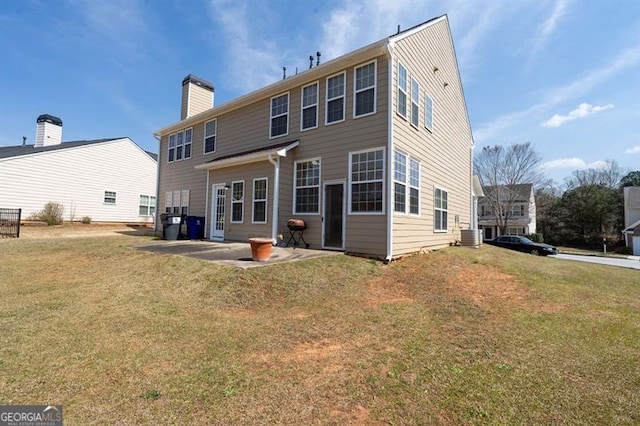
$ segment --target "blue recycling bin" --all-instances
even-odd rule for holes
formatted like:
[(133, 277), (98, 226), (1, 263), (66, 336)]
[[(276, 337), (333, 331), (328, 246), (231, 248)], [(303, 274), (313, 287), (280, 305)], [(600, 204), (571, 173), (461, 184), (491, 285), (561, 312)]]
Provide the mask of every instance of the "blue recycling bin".
[(197, 216), (186, 216), (187, 232), (187, 238), (191, 240), (202, 239), (204, 238), (204, 222), (205, 218)]

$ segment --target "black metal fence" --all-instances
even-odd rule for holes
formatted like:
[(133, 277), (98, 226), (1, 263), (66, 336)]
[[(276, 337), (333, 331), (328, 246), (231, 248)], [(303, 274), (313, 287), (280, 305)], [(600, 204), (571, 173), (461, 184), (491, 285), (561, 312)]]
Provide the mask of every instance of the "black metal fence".
[(19, 238), (20, 231), (21, 209), (0, 208), (0, 238)]

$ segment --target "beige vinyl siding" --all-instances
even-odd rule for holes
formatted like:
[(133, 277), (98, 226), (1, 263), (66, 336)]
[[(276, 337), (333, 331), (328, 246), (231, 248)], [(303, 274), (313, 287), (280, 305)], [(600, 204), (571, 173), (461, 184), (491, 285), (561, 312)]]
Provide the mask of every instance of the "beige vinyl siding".
[(159, 150), (159, 159), (160, 173), (158, 185), (159, 185), (159, 196), (157, 200), (159, 213), (165, 213), (165, 192), (189, 189), (190, 191), (189, 215), (201, 216), (205, 216), (206, 171), (199, 170), (195, 170), (194, 166), (206, 161), (203, 152), (204, 122), (193, 126), (192, 141), (191, 158), (181, 160), (170, 163), (167, 163), (168, 151), (168, 135), (162, 137)]
[[(405, 119), (396, 114), (395, 95), (392, 115), (393, 123), (394, 149), (398, 149), (420, 161), (420, 216), (393, 214), (393, 255), (397, 256), (423, 248), (435, 248), (447, 245), (456, 239), (460, 239), (459, 230), (468, 228), (470, 223), (471, 199), (471, 154), (472, 138), (447, 21), (442, 20), (396, 42), (394, 49), (393, 78), (394, 88), (397, 80), (397, 64), (399, 60), (407, 69), (409, 82), (414, 77), (420, 83), (419, 124), (417, 129), (410, 124), (410, 115)], [(444, 233), (434, 232), (434, 187), (442, 188), (448, 192), (448, 231)], [(426, 129), (424, 121), (425, 94), (432, 96), (434, 108), (434, 118), (433, 133)], [(455, 215), (459, 216), (459, 228), (455, 229)], [(438, 66), (438, 71), (433, 71), (434, 66)]]
[[(271, 226), (273, 206), (274, 168), (272, 164), (267, 161), (253, 163), (241, 166), (224, 168), (210, 171), (209, 201), (211, 198), (211, 186), (218, 184), (224, 184), (231, 185), (232, 181), (244, 180), (244, 204), (243, 223), (231, 223), (231, 189), (226, 192), (226, 199), (224, 239), (232, 241), (246, 241), (252, 237), (271, 237)], [(258, 224), (252, 223), (253, 205), (253, 179), (267, 178), (267, 224)], [(206, 221), (208, 236), (211, 220), (211, 206), (209, 206), (209, 216)]]
[(181, 117), (182, 119), (190, 117), (212, 108), (213, 104), (213, 93), (209, 90), (192, 83), (188, 83), (182, 86)]
[[(192, 167), (219, 157), (266, 147), (278, 143), (299, 140), (299, 146), (289, 152), (286, 158), (281, 159), (280, 182), (280, 201), (278, 230), (287, 241), (289, 234), (285, 223), (293, 215), (293, 161), (313, 158), (321, 158), (320, 212), (323, 208), (322, 185), (325, 180), (344, 179), (346, 184), (344, 196), (348, 197), (349, 152), (387, 146), (388, 132), (387, 57), (381, 56), (377, 58), (376, 81), (376, 114), (353, 119), (353, 81), (354, 67), (371, 61), (373, 57), (350, 65), (346, 68), (345, 121), (325, 126), (326, 90), (326, 75), (310, 74), (309, 80), (285, 89), (281, 93), (289, 92), (289, 132), (287, 136), (269, 139), (270, 119), (270, 95), (240, 109), (216, 116), (206, 115), (201, 122), (188, 126), (193, 128), (192, 158), (167, 164), (168, 134), (162, 137), (160, 151), (161, 172), (160, 183), (159, 211), (164, 211), (164, 191), (179, 189), (191, 189), (191, 214), (204, 215), (205, 207), (207, 171), (196, 170)], [(259, 163), (210, 171), (209, 192), (213, 183), (245, 179), (245, 220), (243, 224), (230, 224), (230, 193), (227, 198), (225, 239), (245, 240), (251, 235), (271, 236), (273, 184), (273, 165), (267, 161)], [(347, 217), (345, 236), (347, 251), (374, 254), (381, 257), (386, 256), (386, 232), (384, 216), (353, 215)], [(252, 180), (258, 172), (269, 178), (268, 223), (264, 225), (252, 225), (250, 219), (250, 206), (247, 197), (252, 189)], [(303, 85), (319, 80), (318, 113), (319, 128), (300, 132), (301, 101), (301, 92)], [(320, 248), (322, 244), (322, 215), (318, 214), (301, 217), (309, 224), (304, 236), (312, 248)], [(204, 122), (217, 118), (216, 141), (216, 153), (203, 155)], [(371, 232), (370, 226), (374, 226), (375, 232)], [(206, 226), (208, 231), (210, 217)]]

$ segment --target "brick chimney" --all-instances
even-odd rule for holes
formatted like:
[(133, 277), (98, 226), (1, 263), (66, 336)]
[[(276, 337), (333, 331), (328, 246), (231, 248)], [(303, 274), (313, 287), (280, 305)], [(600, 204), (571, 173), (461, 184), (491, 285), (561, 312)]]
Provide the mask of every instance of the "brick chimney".
[(62, 134), (62, 122), (60, 118), (47, 114), (42, 114), (37, 119), (36, 135), (34, 147), (41, 147), (61, 144)]
[(214, 104), (214, 89), (213, 84), (194, 75), (190, 74), (183, 79), (182, 86), (182, 92), (181, 119), (182, 120), (212, 108)]

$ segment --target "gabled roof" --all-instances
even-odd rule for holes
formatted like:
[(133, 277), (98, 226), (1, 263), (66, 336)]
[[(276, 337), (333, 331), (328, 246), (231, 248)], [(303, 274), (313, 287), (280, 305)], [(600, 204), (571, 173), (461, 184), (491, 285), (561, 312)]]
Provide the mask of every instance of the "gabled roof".
[(317, 79), (321, 76), (335, 73), (352, 66), (357, 65), (374, 57), (387, 53), (387, 46), (391, 43), (397, 41), (441, 20), (447, 19), (447, 15), (442, 15), (424, 22), (414, 27), (382, 39), (309, 69), (300, 72), (285, 79), (277, 81), (269, 85), (209, 109), (180, 121), (174, 123), (156, 131), (155, 135), (165, 135), (205, 120), (214, 118), (220, 115), (246, 106), (256, 101), (278, 95), (294, 87), (300, 86)]
[[(35, 147), (33, 145), (0, 146), (0, 159), (29, 155), (38, 153), (63, 150), (64, 149), (79, 147), (124, 139), (130, 139), (126, 137), (121, 137), (117, 138), (110, 138), (90, 140), (84, 140), (63, 142), (59, 144), (55, 145), (39, 147)], [(146, 153), (157, 162), (157, 154), (154, 154), (147, 151), (143, 151)], [(131, 142), (138, 146), (132, 140)]]
[[(518, 200), (529, 201), (533, 190), (533, 184), (529, 183), (524, 184), (517, 184), (512, 186), (511, 188), (516, 194)], [(499, 185), (497, 186), (484, 186), (483, 188), (485, 195), (489, 197), (493, 195), (498, 191), (505, 194), (508, 192), (509, 188), (505, 185)]]
[(633, 231), (636, 227), (640, 226), (640, 219), (629, 226), (625, 228), (622, 232), (622, 233), (633, 232)]

